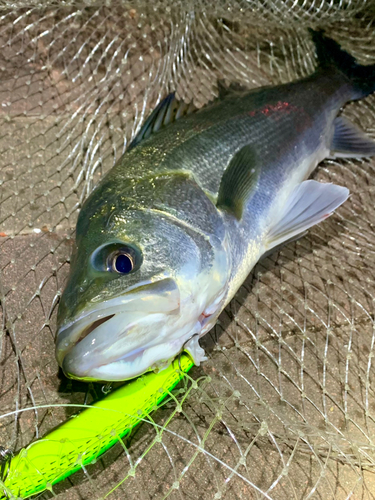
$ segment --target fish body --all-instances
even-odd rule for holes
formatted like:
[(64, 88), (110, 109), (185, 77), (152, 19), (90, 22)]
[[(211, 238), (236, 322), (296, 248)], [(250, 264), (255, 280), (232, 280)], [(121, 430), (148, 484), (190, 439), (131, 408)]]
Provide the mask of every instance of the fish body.
[(158, 106), (128, 150), (102, 180), (82, 207), (77, 224), (75, 250), (72, 258), (70, 275), (59, 306), (56, 355), (59, 363), (70, 377), (86, 380), (126, 380), (149, 370), (164, 368), (183, 349), (189, 351), (197, 365), (206, 358), (197, 340), (213, 327), (219, 314), (231, 299), (260, 257), (279, 245), (296, 237), (331, 214), (348, 196), (347, 188), (306, 180), (322, 159), (334, 156), (369, 156), (375, 153), (375, 144), (345, 119), (337, 116), (342, 106), (350, 100), (363, 97), (375, 89), (375, 71), (373, 66), (361, 67), (334, 42), (318, 32), (313, 32), (320, 64), (314, 75), (292, 83), (248, 91), (232, 90), (202, 109), (178, 118), (187, 109), (171, 96)]

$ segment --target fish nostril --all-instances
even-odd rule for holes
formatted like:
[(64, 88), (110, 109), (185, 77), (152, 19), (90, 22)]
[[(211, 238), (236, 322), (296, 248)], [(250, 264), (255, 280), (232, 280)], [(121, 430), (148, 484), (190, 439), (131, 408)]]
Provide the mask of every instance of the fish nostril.
[(92, 323), (84, 329), (76, 342), (77, 345), (80, 342), (99, 326), (109, 320), (115, 316), (115, 314), (113, 314), (97, 320)]

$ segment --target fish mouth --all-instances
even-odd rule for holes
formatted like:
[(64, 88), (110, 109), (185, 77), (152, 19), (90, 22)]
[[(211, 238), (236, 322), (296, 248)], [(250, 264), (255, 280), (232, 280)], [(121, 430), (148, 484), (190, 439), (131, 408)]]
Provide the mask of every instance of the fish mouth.
[(79, 337), (75, 344), (77, 344), (90, 334), (93, 331), (102, 324), (115, 316), (115, 314), (111, 314), (103, 318), (96, 320), (85, 328), (84, 328)]
[[(155, 345), (162, 343), (169, 317), (175, 316), (180, 311), (180, 291), (175, 281), (169, 277), (152, 283), (144, 284), (125, 292), (120, 296), (97, 304), (94, 309), (84, 312), (78, 317), (60, 327), (57, 333), (56, 352), (57, 361), (67, 376), (81, 380), (125, 380), (144, 372), (152, 365), (153, 361), (149, 356), (144, 356), (145, 352)], [(102, 368), (118, 363), (117, 369), (113, 371)], [(144, 369), (145, 364), (151, 362), (149, 366)]]

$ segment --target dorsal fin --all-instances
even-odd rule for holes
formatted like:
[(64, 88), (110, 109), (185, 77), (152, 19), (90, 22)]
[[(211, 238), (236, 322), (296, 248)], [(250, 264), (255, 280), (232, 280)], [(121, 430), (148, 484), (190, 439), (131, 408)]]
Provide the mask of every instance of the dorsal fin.
[(131, 150), (136, 146), (144, 139), (146, 139), (165, 126), (177, 120), (182, 116), (195, 112), (197, 109), (192, 103), (188, 104), (182, 101), (177, 100), (174, 92), (173, 92), (160, 102), (146, 120), (138, 133), (128, 146), (127, 151)]

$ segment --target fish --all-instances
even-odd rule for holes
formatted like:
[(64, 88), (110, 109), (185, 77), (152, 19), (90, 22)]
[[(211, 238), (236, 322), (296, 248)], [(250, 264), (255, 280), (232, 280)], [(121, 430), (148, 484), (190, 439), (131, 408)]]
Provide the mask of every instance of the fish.
[(66, 286), (60, 298), (57, 320), (56, 359), (67, 377), (87, 381), (124, 381), (151, 370), (158, 371), (168, 366), (182, 351), (187, 351), (197, 366), (208, 358), (198, 341), (215, 325), (219, 316), (261, 257), (306, 233), (308, 229), (324, 220), (348, 199), (349, 191), (346, 187), (316, 181), (310, 177), (316, 166), (326, 158), (368, 157), (375, 154), (375, 142), (340, 113), (347, 101), (363, 98), (375, 91), (375, 65), (361, 65), (335, 41), (320, 31), (310, 30), (316, 48), (317, 66), (313, 74), (290, 83), (247, 90), (237, 85), (226, 87), (219, 84), (219, 97), (200, 109), (177, 99), (173, 92), (155, 108), (123, 155), (101, 180), (82, 206), (77, 221), (75, 243)]

